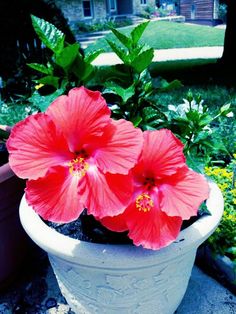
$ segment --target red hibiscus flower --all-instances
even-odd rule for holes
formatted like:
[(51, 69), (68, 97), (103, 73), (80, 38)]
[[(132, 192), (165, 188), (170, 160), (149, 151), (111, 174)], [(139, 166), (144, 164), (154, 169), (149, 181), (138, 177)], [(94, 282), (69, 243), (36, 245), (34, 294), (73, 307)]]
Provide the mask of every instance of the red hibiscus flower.
[(163, 129), (158, 131), (148, 131), (144, 132), (144, 141), (143, 150), (137, 164), (132, 170), (134, 181), (134, 191), (131, 203), (123, 213), (114, 217), (105, 217), (101, 221), (105, 226), (114, 231), (123, 231), (128, 230), (128, 235), (136, 246), (141, 245), (145, 248), (152, 249), (159, 249), (168, 245), (176, 239), (180, 231), (183, 219), (188, 219), (192, 216), (196, 215), (200, 205), (208, 196), (209, 191), (208, 184), (203, 176), (191, 170), (186, 166), (183, 151), (183, 144), (168, 130)]
[(28, 179), (26, 190), (26, 198), (29, 204), (33, 206), (34, 210), (45, 219), (57, 222), (67, 222), (77, 219), (84, 208), (88, 208), (88, 213), (100, 217), (117, 215), (126, 208), (132, 194), (132, 178), (129, 171), (135, 164), (142, 149), (143, 139), (141, 130), (134, 128), (131, 122), (123, 120), (114, 121), (110, 116), (110, 110), (100, 93), (91, 91), (82, 87), (72, 89), (67, 96), (60, 96), (50, 105), (46, 112), (33, 115), (18, 123), (12, 130), (7, 146), (10, 155), (9, 160), (11, 168), (19, 177)]

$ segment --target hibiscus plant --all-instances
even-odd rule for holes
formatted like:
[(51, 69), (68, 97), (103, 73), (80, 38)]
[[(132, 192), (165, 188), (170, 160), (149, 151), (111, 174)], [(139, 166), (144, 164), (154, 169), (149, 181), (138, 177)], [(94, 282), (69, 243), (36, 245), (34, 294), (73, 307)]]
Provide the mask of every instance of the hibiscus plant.
[[(187, 166), (184, 151), (187, 142), (182, 143), (170, 129), (171, 118), (155, 103), (155, 92), (179, 86), (179, 82), (175, 81), (170, 84), (163, 80), (154, 81), (151, 77), (148, 69), (153, 57), (153, 49), (139, 43), (141, 36), (149, 23), (144, 23), (138, 26), (127, 36), (114, 29), (111, 30), (125, 48), (121, 48), (109, 40), (110, 45), (123, 62), (120, 69), (124, 76), (115, 75), (117, 68), (110, 71), (117, 80), (109, 78), (110, 83), (102, 84), (100, 90), (92, 90), (90, 79), (95, 72), (91, 63), (100, 52), (96, 52), (86, 56), (80, 50), (78, 44), (69, 44), (65, 43), (63, 34), (51, 24), (36, 17), (32, 17), (34, 28), (44, 44), (53, 52), (50, 62), (46, 65), (31, 63), (30, 67), (45, 75), (36, 82), (40, 84), (52, 84), (56, 90), (50, 95), (43, 96), (36, 92), (31, 99), (42, 111), (29, 116), (15, 125), (7, 142), (10, 166), (19, 177), (27, 180), (25, 193), (27, 202), (43, 219), (59, 225), (80, 221), (82, 230), (86, 232), (91, 224), (95, 224), (95, 235), (104, 232), (109, 237), (104, 240), (111, 243), (110, 236), (114, 232), (131, 241), (135, 245), (154, 250), (164, 247), (176, 240), (184, 221), (197, 216), (200, 205), (208, 198), (209, 192), (208, 184), (204, 176), (195, 172)], [(108, 99), (111, 95), (115, 97), (108, 104)], [(96, 241), (96, 236), (91, 238)]]
[[(65, 41), (65, 35), (57, 27), (41, 18), (32, 15), (31, 18), (33, 27), (35, 31), (42, 43), (42, 45), (48, 49), (50, 53), (46, 64), (36, 63), (28, 63), (28, 66), (37, 72), (40, 77), (36, 79), (38, 85), (36, 90), (29, 100), (40, 108), (41, 111), (44, 111), (54, 98), (64, 93), (73, 87), (77, 86), (86, 85), (94, 75), (96, 68), (92, 65), (92, 61), (103, 51), (102, 48), (85, 56), (78, 42), (71, 44)], [(39, 88), (45, 86), (51, 86), (52, 90), (47, 94), (42, 96), (39, 92)]]
[(111, 116), (111, 111), (105, 100), (99, 91), (92, 91), (84, 87), (72, 88), (67, 95), (63, 95), (56, 98), (44, 113), (40, 112), (30, 116), (14, 125), (7, 143), (10, 166), (18, 176), (27, 180), (25, 193), (27, 201), (42, 218), (60, 224), (75, 221), (82, 215), (91, 216), (107, 228), (116, 232), (125, 232), (135, 245), (154, 250), (167, 246), (176, 239), (180, 231), (183, 221), (197, 215), (198, 209), (202, 202), (208, 198), (209, 192), (208, 184), (204, 176), (189, 169), (186, 163), (183, 151), (184, 146), (180, 141), (169, 129), (143, 131), (124, 119), (115, 120)]

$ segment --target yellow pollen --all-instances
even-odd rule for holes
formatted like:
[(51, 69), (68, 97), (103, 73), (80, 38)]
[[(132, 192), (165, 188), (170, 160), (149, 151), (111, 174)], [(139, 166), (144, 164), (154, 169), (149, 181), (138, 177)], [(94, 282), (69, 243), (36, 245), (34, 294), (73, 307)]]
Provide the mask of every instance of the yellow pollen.
[(89, 165), (85, 160), (83, 157), (77, 157), (68, 163), (69, 169), (69, 171), (72, 175), (77, 176), (80, 178), (84, 176), (89, 167)]
[(139, 195), (136, 199), (136, 207), (139, 211), (148, 212), (154, 207), (154, 203), (150, 196), (147, 194), (143, 193)]

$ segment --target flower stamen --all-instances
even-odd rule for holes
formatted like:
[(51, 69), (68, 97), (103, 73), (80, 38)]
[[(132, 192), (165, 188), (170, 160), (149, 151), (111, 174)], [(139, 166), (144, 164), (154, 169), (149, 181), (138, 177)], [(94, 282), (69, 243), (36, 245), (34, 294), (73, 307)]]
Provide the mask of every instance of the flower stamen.
[(136, 199), (136, 207), (139, 211), (148, 212), (154, 207), (154, 203), (150, 196), (147, 194), (143, 193), (139, 195)]
[(77, 157), (68, 163), (69, 169), (69, 171), (72, 175), (77, 176), (80, 178), (84, 176), (86, 173), (89, 167), (89, 165), (85, 160), (85, 158), (81, 157)]

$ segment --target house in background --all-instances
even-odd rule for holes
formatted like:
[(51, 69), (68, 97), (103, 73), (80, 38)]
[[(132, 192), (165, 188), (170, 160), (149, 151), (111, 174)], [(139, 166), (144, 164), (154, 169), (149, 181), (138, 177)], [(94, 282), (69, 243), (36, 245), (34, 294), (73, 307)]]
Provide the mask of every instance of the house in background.
[(141, 14), (145, 9), (150, 8), (154, 9), (157, 7), (172, 12), (176, 12), (176, 14), (184, 16), (187, 21), (204, 23), (208, 24), (213, 22), (218, 19), (219, 0), (54, 0), (57, 7), (61, 9), (67, 19), (71, 23), (79, 21), (87, 22), (96, 21), (101, 21), (108, 18), (115, 17), (123, 17)]
[(179, 0), (179, 8), (178, 13), (181, 15), (185, 16), (186, 20), (188, 21), (206, 23), (210, 23), (214, 24), (215, 23), (213, 22), (218, 20), (218, 18), (219, 0)]
[(156, 2), (158, 7), (164, 9), (171, 11), (176, 11), (176, 14), (180, 15), (185, 17), (185, 20), (204, 24), (212, 24), (215, 22), (214, 21), (218, 20), (219, 0), (160, 0)]
[(69, 22), (78, 21), (88, 22), (94, 20), (103, 20), (106, 18), (118, 16), (122, 16), (137, 15), (141, 13), (147, 6), (151, 7), (155, 7), (157, 1), (153, 0), (54, 0), (56, 5), (63, 11), (64, 15), (68, 20)]

